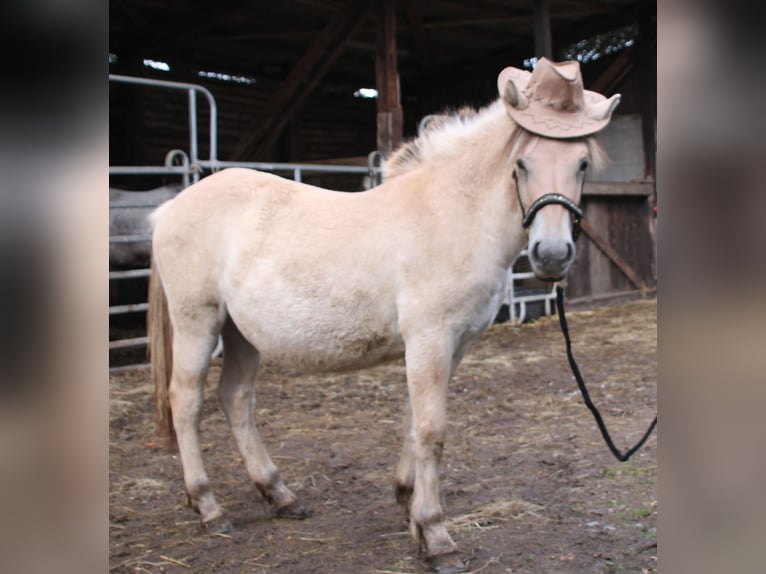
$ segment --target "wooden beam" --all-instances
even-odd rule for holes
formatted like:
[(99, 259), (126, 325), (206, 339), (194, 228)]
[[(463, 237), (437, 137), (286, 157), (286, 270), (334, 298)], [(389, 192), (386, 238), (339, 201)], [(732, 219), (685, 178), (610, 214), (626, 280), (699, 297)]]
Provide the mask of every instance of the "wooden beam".
[(313, 90), (340, 54), (348, 41), (366, 15), (371, 0), (348, 0), (344, 6), (338, 11), (336, 16), (312, 42), (303, 55), (293, 67), (285, 80), (253, 122), (248, 125), (232, 151), (232, 160), (250, 160), (264, 145), (264, 141), (273, 141), (278, 135), (278, 131)]
[[(506, 17), (511, 13), (518, 13), (520, 9), (502, 6), (495, 0), (471, 0), (469, 3), (464, 0), (441, 0), (439, 4), (445, 4), (452, 7), (456, 12), (463, 13), (466, 11), (470, 11), (481, 14), (482, 16), (491, 18)], [(527, 14), (525, 17), (528, 19), (531, 17)], [(511, 1), (504, 4), (513, 4)]]
[(219, 0), (216, 5), (215, 16), (205, 20), (202, 24), (196, 24), (198, 20), (195, 16), (191, 21), (196, 23), (191, 25), (184, 24), (180, 26), (180, 32), (169, 34), (157, 34), (158, 40), (145, 46), (146, 53), (150, 55), (155, 52), (162, 52), (179, 48), (180, 45), (187, 45), (200, 36), (205, 35), (211, 30), (223, 24), (233, 20), (245, 20), (259, 7), (249, 0), (227, 0), (223, 2)]
[(252, 155), (256, 154), (272, 144), (276, 139), (285, 125), (303, 105), (306, 100), (314, 91), (320, 82), (335, 63), (342, 52), (349, 44), (349, 40), (356, 32), (363, 21), (365, 13), (360, 18), (350, 23), (348, 29), (343, 31), (337, 44), (330, 52), (326, 54), (320, 67), (312, 72), (308, 81), (284, 106), (280, 115), (274, 121), (272, 127), (252, 148)]
[(528, 22), (533, 18), (529, 15), (505, 15), (507, 16), (473, 18), (467, 19), (443, 20), (424, 23), (424, 28), (430, 30), (455, 28), (470, 27), (495, 26), (507, 23), (523, 23)]
[[(622, 10), (593, 16), (584, 21), (578, 21), (576, 15), (572, 13), (564, 15), (556, 14), (556, 19), (559, 23), (556, 32), (554, 46), (557, 51), (575, 42), (617, 29), (639, 21), (639, 7), (634, 4)], [(566, 16), (561, 18), (558, 16)]]
[(588, 89), (602, 94), (606, 96), (610, 96), (614, 93), (621, 82), (628, 76), (635, 66), (637, 53), (632, 46), (623, 50), (601, 74), (588, 88)]
[(535, 4), (534, 19), (534, 34), (535, 56), (553, 59), (553, 54), (551, 30), (551, 21), (550, 0), (536, 0)]
[(427, 71), (430, 65), (430, 61), (423, 23), (420, 12), (421, 12), (418, 0), (405, 0), (405, 5), (409, 27), (418, 60), (423, 71)]
[(647, 286), (635, 271), (615, 250), (609, 243), (596, 232), (586, 219), (582, 219), (581, 224), (582, 230), (597, 247), (603, 252), (606, 257), (616, 265), (635, 286), (643, 291), (647, 290)]
[(396, 35), (396, 19), (395, 0), (375, 0), (375, 16), (377, 24), (375, 69), (376, 75), (376, 88), (378, 92), (377, 105), (377, 150), (386, 156), (402, 142), (403, 125), (397, 62)]
[(321, 9), (334, 11), (339, 9), (340, 7), (337, 2), (330, 2), (323, 0), (298, 0), (299, 4)]
[(583, 196), (642, 196), (647, 197), (652, 195), (654, 191), (654, 183), (651, 181), (640, 181), (636, 182), (585, 182), (583, 189)]

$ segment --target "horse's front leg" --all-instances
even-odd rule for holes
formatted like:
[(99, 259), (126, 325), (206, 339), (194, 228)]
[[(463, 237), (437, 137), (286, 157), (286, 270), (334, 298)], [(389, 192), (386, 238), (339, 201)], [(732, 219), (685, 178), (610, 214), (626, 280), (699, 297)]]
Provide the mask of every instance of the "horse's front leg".
[(449, 535), (445, 527), (439, 492), (439, 467), (443, 449), (446, 426), (446, 406), (447, 386), (451, 371), (452, 350), (446, 347), (441, 349), (431, 341), (408, 342), (406, 353), (407, 376), (412, 412), (411, 439), (414, 458), (414, 487), (410, 508), (410, 530), (416, 541), (424, 545), (427, 558), (439, 572), (464, 572), (464, 565), (457, 555), (457, 546)]
[[(404, 437), (402, 449), (395, 473), (395, 495), (397, 503), (402, 507), (409, 519), (410, 506), (415, 480), (415, 455), (413, 443), (414, 431), (412, 424), (412, 412), (411, 403), (408, 397), (404, 405)], [(462, 357), (462, 349), (458, 349), (453, 356), (448, 381), (450, 380)]]

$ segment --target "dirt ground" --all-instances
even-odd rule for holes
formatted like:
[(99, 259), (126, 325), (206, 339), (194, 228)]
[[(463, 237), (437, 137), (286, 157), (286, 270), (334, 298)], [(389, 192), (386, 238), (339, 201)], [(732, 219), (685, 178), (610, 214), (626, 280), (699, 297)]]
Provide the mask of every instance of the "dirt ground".
[[(406, 390), (402, 362), (360, 372), (308, 376), (264, 366), (260, 379), (257, 418), (262, 436), (285, 481), (314, 513), (305, 521), (278, 520), (256, 499), (214, 393), (219, 367), (211, 368), (201, 429), (204, 455), (215, 492), (236, 528), (231, 534), (211, 536), (201, 530), (196, 513), (183, 506), (182, 470), (177, 455), (161, 451), (153, 444), (152, 391), (146, 369), (110, 374), (110, 571), (114, 573), (342, 573), (397, 574), (426, 572), (393, 495), (393, 472), (401, 445), (403, 402)], [(648, 573), (657, 571), (656, 434), (627, 464), (616, 461), (607, 449), (571, 375), (557, 318), (543, 318), (525, 325), (495, 324), (468, 352), (450, 385), (449, 425), (442, 467), (442, 497), (448, 528), (475, 573)], [(637, 440), (656, 412), (656, 299), (647, 299), (568, 312), (574, 352), (592, 395), (617, 443), (623, 450)]]

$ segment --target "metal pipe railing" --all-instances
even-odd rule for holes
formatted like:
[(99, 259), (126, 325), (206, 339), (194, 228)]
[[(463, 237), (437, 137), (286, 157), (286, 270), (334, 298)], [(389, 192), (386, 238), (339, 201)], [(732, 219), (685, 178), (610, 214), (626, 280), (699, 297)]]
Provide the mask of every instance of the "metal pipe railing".
[[(509, 305), (509, 313), (511, 322), (516, 322), (520, 323), (524, 322), (526, 315), (527, 303), (538, 302), (542, 301), (544, 305), (544, 311), (547, 316), (551, 315), (552, 311), (552, 301), (556, 298), (555, 289), (555, 284), (552, 284), (550, 291), (525, 295), (516, 294), (514, 281), (518, 280), (531, 279), (535, 277), (534, 272), (513, 272), (513, 265), (508, 273), (508, 288), (505, 302)], [(528, 256), (528, 251), (524, 248), (517, 259)], [(519, 308), (518, 314), (516, 311), (516, 304)]]
[(190, 171), (190, 167), (180, 166), (109, 166), (109, 175), (171, 175), (175, 174), (180, 175), (188, 174)]
[[(217, 160), (217, 105), (214, 97), (208, 89), (200, 85), (195, 84), (129, 76), (110, 74), (108, 80), (123, 83), (150, 86), (187, 91), (189, 100), (190, 155), (189, 156), (192, 168), (199, 162), (198, 151), (198, 139), (196, 104), (196, 92), (204, 95), (208, 102), (210, 112), (209, 131), (209, 164), (214, 165)], [(112, 171), (110, 166), (110, 174), (117, 173)], [(195, 181), (199, 179), (198, 174)]]
[[(348, 173), (369, 174), (370, 168), (365, 166), (325, 164), (291, 163), (255, 162), (231, 161), (217, 161), (213, 163), (206, 161), (199, 161), (200, 167), (214, 171), (220, 169), (232, 167), (241, 167), (255, 169), (263, 171), (290, 171), (297, 172), (299, 175), (303, 173)], [(380, 171), (380, 168), (372, 168), (375, 171)]]

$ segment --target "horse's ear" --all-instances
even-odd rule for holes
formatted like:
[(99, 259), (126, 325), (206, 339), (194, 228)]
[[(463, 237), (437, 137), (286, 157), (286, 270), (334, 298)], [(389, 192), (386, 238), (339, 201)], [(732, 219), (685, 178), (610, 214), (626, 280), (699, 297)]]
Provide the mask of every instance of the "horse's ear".
[(601, 121), (609, 118), (614, 110), (620, 102), (621, 96), (620, 94), (615, 94), (608, 99), (598, 103), (591, 103), (586, 106), (586, 115), (593, 120)]
[(513, 77), (518, 74), (519, 70), (512, 67), (507, 67), (498, 75), (498, 91), (500, 95), (507, 104), (517, 109), (525, 109), (528, 105), (528, 100), (514, 80)]

